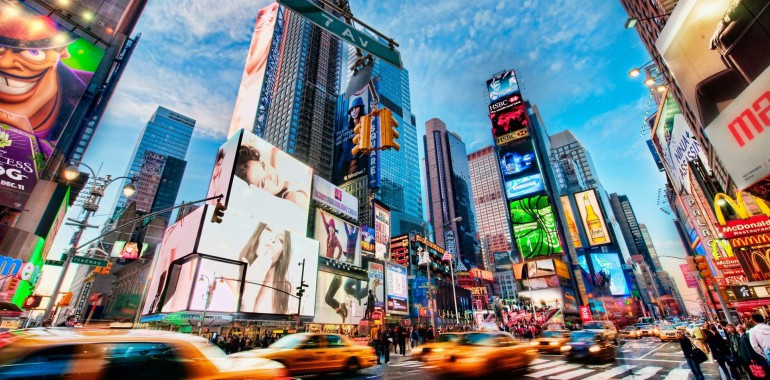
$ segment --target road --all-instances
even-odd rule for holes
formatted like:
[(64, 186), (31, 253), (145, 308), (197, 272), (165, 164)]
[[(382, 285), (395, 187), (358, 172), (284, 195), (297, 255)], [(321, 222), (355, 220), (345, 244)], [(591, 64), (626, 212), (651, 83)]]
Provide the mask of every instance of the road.
[[(517, 378), (527, 380), (608, 380), (612, 379), (633, 380), (685, 380), (694, 378), (690, 372), (678, 343), (674, 342), (662, 343), (659, 339), (644, 338), (642, 339), (623, 342), (618, 348), (616, 360), (612, 363), (603, 364), (569, 363), (560, 355), (541, 355), (530, 367), (526, 374), (509, 376), (510, 379)], [(409, 379), (430, 380), (438, 378), (429, 373), (421, 363), (391, 354), (391, 363), (363, 370), (356, 376), (339, 376), (340, 379), (372, 379), (405, 380)], [(701, 366), (707, 380), (720, 380), (717, 363), (706, 362)], [(303, 379), (329, 378), (329, 376), (302, 376)]]

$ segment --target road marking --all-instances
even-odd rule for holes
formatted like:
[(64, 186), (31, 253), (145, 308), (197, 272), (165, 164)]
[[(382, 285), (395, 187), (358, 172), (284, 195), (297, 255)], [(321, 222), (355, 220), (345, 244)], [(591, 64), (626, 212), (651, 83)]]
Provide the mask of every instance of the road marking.
[(664, 380), (687, 380), (689, 376), (691, 371), (688, 369), (672, 369)]
[(551, 377), (548, 379), (563, 380), (569, 380), (582, 375), (596, 371), (593, 369), (579, 369), (572, 371), (556, 376)]
[(536, 359), (534, 359), (531, 363), (530, 361), (530, 366), (548, 362), (550, 361), (544, 359), (538, 358)]
[(635, 365), (621, 365), (611, 369), (583, 379), (581, 380), (604, 380), (612, 378), (614, 376), (619, 375), (627, 371), (636, 367)]
[(575, 364), (567, 364), (560, 366), (528, 374), (525, 376), (532, 377), (543, 377), (549, 375), (574, 369), (581, 367), (583, 365)]
[(625, 377), (621, 380), (645, 380), (653, 376), (663, 368), (659, 367), (644, 367), (637, 372)]
[(532, 366), (531, 366), (528, 368), (535, 369), (541, 369), (555, 366), (560, 365), (565, 363), (566, 362), (559, 360), (555, 360), (557, 361), (547, 362), (548, 363)]
[(660, 356), (665, 356), (682, 357), (683, 359), (684, 355), (683, 352), (675, 352), (673, 353), (658, 353), (655, 355)]
[(680, 363), (684, 363), (683, 359), (678, 361), (676, 360), (656, 359), (644, 359), (638, 358), (640, 359), (632, 358), (615, 358), (618, 360), (629, 361), (627, 360), (638, 361), (648, 361), (659, 362)]
[(421, 365), (421, 363), (419, 362), (411, 361), (407, 361), (407, 362), (396, 364), (388, 364), (389, 366), (394, 367), (417, 367)]
[(662, 343), (664, 344), (661, 344), (656, 348), (644, 355), (639, 359), (641, 359), (646, 358), (644, 357), (648, 356), (659, 349), (665, 346), (666, 344), (667, 343)]

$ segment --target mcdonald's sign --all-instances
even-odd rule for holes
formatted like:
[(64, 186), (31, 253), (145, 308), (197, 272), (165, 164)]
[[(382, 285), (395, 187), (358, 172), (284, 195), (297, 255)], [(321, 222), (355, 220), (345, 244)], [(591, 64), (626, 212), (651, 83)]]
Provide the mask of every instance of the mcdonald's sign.
[[(758, 209), (758, 213), (750, 211), (743, 197), (743, 192), (738, 191), (735, 200), (723, 193), (717, 194), (714, 199), (714, 207), (720, 231), (725, 239), (739, 238), (768, 233), (770, 233), (770, 208), (765, 201), (747, 193), (745, 194), (751, 199)], [(723, 210), (729, 207), (738, 218), (734, 220), (726, 220)]]

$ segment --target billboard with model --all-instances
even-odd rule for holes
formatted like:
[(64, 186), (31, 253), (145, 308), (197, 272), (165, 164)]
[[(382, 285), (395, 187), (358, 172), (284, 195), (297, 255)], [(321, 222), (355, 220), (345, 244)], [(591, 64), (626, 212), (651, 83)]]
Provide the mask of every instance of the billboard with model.
[(359, 227), (318, 209), (316, 213), (314, 238), (321, 243), (319, 253), (321, 257), (344, 262), (360, 267), (361, 265), (361, 240), (360, 235), (361, 231)]
[(318, 290), (315, 303), (316, 309), (315, 315), (313, 320), (317, 323), (329, 323), (358, 324), (365, 315), (367, 304), (368, 294), (370, 289), (368, 281), (356, 279), (342, 275), (321, 271), (318, 274)]

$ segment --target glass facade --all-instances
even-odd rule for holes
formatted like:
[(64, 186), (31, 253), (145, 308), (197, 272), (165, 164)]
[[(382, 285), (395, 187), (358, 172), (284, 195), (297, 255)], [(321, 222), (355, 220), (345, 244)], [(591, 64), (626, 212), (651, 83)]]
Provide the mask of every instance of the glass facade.
[(456, 238), (463, 261), (471, 266), (483, 266), (483, 260), (479, 260), (479, 246), (477, 242), (476, 218), (473, 201), (473, 194), (466, 147), (463, 141), (453, 132), (446, 133), (449, 149), (449, 155), (451, 170), (451, 179), (454, 196), (454, 205), (455, 217), (462, 217), (460, 221), (456, 223)]

